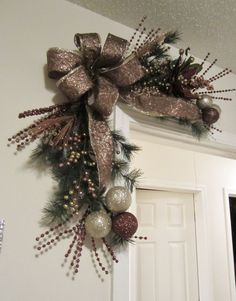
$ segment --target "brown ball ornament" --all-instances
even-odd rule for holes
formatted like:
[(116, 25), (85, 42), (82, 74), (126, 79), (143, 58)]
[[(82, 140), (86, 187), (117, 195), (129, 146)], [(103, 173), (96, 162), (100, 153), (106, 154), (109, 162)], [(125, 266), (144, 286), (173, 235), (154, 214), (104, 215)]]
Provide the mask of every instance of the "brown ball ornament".
[(132, 237), (137, 230), (138, 226), (138, 222), (136, 217), (131, 213), (127, 212), (126, 212), (119, 214), (113, 218), (112, 225), (112, 229), (114, 233), (115, 233), (124, 239), (128, 239)]
[(214, 109), (216, 108), (208, 107), (210, 108), (204, 108), (202, 111), (202, 117), (203, 121), (209, 125), (210, 125), (216, 122), (219, 118), (220, 114), (219, 114), (218, 110)]

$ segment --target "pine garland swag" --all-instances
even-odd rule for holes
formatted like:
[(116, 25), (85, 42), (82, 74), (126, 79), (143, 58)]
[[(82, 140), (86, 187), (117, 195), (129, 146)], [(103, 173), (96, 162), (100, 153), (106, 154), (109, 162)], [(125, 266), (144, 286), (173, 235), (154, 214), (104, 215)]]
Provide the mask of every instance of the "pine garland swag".
[[(31, 156), (32, 163), (47, 168), (57, 184), (57, 190), (43, 209), (42, 223), (50, 228), (36, 238), (38, 251), (41, 252), (66, 237), (71, 237), (71, 242), (65, 256), (69, 261), (74, 274), (78, 273), (81, 254), (86, 237), (90, 236), (92, 250), (100, 269), (108, 275), (108, 270), (99, 257), (97, 250), (97, 239), (104, 245), (114, 262), (118, 262), (113, 248), (131, 243), (136, 239), (147, 239), (146, 237), (134, 235), (139, 224), (135, 216), (127, 211), (131, 203), (131, 193), (142, 173), (138, 169), (130, 170), (130, 162), (134, 153), (140, 150), (138, 146), (131, 144), (119, 131), (110, 131), (108, 119), (118, 99), (138, 112), (163, 120), (170, 119), (190, 128), (194, 136), (199, 137), (214, 130), (221, 131), (212, 125), (219, 119), (221, 110), (218, 105), (213, 104), (213, 98), (228, 101), (232, 98), (210, 96), (217, 93), (234, 91), (236, 89), (214, 90), (213, 82), (229, 74), (230, 70), (226, 69), (208, 79), (204, 77), (214, 64), (215, 60), (204, 72), (203, 68), (208, 55), (201, 64), (194, 63), (194, 58), (189, 55), (189, 48), (180, 50), (178, 58), (171, 58), (168, 53), (170, 43), (175, 43), (180, 37), (178, 32), (161, 33), (159, 28), (146, 33), (143, 18), (129, 41), (109, 34), (102, 49), (99, 36), (95, 33), (75, 35), (75, 41), (78, 51), (69, 51), (58, 48), (52, 48), (47, 52), (49, 77), (58, 80), (57, 86), (66, 96), (69, 102), (44, 108), (29, 110), (19, 114), (19, 119), (31, 116), (42, 116), (29, 126), (8, 139), (10, 144), (16, 144), (18, 151), (39, 138), (38, 144)], [(123, 186), (115, 186), (117, 182), (124, 183)]]

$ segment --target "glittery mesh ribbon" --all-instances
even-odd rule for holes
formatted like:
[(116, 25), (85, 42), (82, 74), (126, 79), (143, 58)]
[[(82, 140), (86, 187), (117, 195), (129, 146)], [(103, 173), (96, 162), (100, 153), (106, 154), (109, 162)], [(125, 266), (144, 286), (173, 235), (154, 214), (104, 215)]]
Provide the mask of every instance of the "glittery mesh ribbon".
[(173, 117), (178, 118), (187, 119), (191, 121), (196, 121), (201, 119), (201, 113), (198, 107), (194, 104), (185, 101), (181, 99), (163, 95), (153, 93), (149, 93), (133, 91), (123, 91), (120, 95), (122, 100), (131, 107), (135, 110), (146, 115), (154, 117)]
[(101, 188), (105, 188), (109, 183), (113, 158), (113, 144), (111, 132), (107, 122), (100, 117), (94, 117), (92, 113), (88, 107), (89, 124), (89, 128), (91, 144), (93, 148), (96, 157), (99, 176), (99, 180)]
[[(77, 46), (79, 51), (69, 51), (58, 48), (52, 48), (47, 52), (48, 70), (48, 74), (50, 78), (58, 79), (57, 85), (60, 90), (67, 96), (70, 101), (75, 102), (79, 101), (81, 97), (87, 93), (87, 103), (89, 108), (89, 130), (91, 143), (96, 157), (101, 188), (106, 186), (110, 178), (110, 173), (113, 156), (113, 148), (111, 132), (107, 123), (103, 118), (109, 116), (112, 112), (113, 108), (117, 101), (119, 96), (119, 87), (126, 87), (136, 82), (144, 76), (145, 72), (139, 60), (134, 56), (124, 60), (123, 57), (128, 45), (128, 41), (119, 37), (109, 34), (102, 49), (99, 35), (95, 33), (87, 34), (76, 34), (74, 38), (75, 45)], [(102, 116), (101, 120), (96, 119), (90, 109), (98, 112)]]
[[(101, 187), (105, 187), (109, 180), (113, 153), (112, 136), (108, 125), (105, 118), (111, 114), (114, 106), (120, 96), (122, 100), (134, 109), (144, 114), (151, 116), (166, 116), (180, 118), (184, 118), (194, 121), (201, 118), (200, 112), (196, 105), (188, 103), (183, 100), (161, 95), (154, 95), (150, 92), (138, 92), (132, 91), (130, 87), (144, 77), (146, 72), (140, 62), (140, 58), (158, 43), (162, 42), (164, 38), (164, 34), (160, 34), (155, 40), (145, 43), (142, 48), (137, 50), (136, 54), (132, 54), (125, 58), (125, 54), (129, 45), (128, 41), (109, 33), (102, 49), (100, 37), (97, 33), (92, 33), (80, 34), (75, 34), (74, 41), (78, 49), (77, 51), (70, 51), (58, 48), (52, 48), (47, 51), (48, 73), (49, 77), (58, 80), (57, 85), (60, 90), (66, 95), (71, 102), (79, 102), (82, 96), (86, 96), (88, 108), (90, 141), (96, 157), (100, 182)], [(97, 112), (101, 116), (100, 120), (94, 117), (93, 111)]]

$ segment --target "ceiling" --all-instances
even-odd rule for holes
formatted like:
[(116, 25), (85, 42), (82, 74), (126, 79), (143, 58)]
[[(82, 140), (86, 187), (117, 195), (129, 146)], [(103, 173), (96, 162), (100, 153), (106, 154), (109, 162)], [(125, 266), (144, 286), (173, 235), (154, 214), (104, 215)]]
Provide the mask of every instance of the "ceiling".
[(217, 66), (226, 67), (231, 69), (236, 73), (236, 6), (236, 0), (147, 0), (143, 1), (137, 0), (67, 0), (79, 5), (130, 27), (135, 28), (140, 20), (145, 15), (149, 17), (144, 24), (149, 28), (156, 27), (161, 27), (164, 31), (176, 29), (182, 33), (182, 39), (176, 46), (185, 48), (191, 46), (191, 53), (197, 57), (204, 58), (207, 52), (211, 52), (211, 60), (218, 58)]

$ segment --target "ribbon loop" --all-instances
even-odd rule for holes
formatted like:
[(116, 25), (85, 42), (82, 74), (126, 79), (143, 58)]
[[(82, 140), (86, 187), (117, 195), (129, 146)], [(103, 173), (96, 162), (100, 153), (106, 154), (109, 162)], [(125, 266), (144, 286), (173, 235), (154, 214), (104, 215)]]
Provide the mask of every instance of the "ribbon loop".
[(107, 117), (108, 116), (112, 113), (113, 109), (114, 106), (118, 99), (119, 95), (118, 89), (108, 80), (103, 77), (99, 77), (97, 83), (96, 87), (93, 89), (93, 93), (90, 96), (88, 100), (88, 104), (91, 106), (103, 116)]
[(103, 72), (103, 74), (107, 77), (119, 87), (125, 87), (129, 86), (133, 84), (145, 76), (145, 71), (139, 60), (134, 56), (130, 57), (117, 67), (108, 70)]
[(47, 53), (47, 61), (48, 75), (50, 78), (57, 79), (61, 78), (63, 76), (79, 65), (82, 64), (82, 58), (80, 54), (76, 51), (70, 51), (55, 47), (54, 48), (50, 48)]
[(66, 75), (60, 79), (57, 83), (58, 88), (71, 100), (73, 101), (77, 101), (81, 96), (90, 90), (93, 86), (93, 84), (84, 66), (82, 65), (74, 69)]
[(104, 44), (101, 55), (99, 59), (98, 66), (106, 67), (113, 66), (117, 64), (121, 61), (129, 43), (127, 40), (121, 38), (116, 36), (109, 33)]
[(99, 56), (101, 51), (101, 43), (100, 36), (96, 33), (88, 33), (84, 34), (76, 33), (74, 37), (74, 42), (75, 44), (79, 49), (82, 53), (85, 60), (86, 65), (91, 67)]

